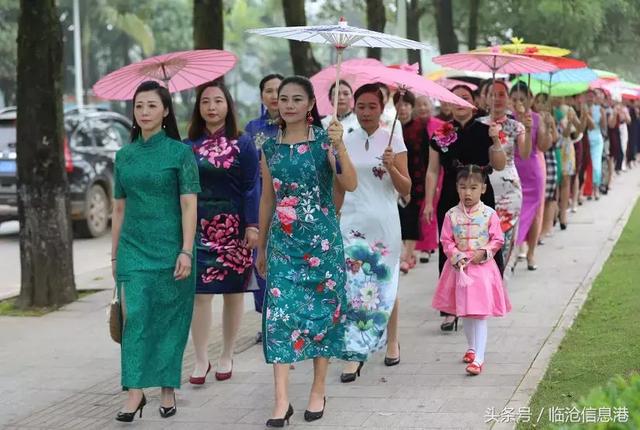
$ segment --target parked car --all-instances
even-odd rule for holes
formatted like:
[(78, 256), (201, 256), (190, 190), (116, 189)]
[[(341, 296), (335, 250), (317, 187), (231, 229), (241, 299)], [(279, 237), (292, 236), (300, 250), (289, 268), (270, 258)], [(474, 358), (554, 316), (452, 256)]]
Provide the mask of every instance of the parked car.
[[(93, 107), (79, 109), (75, 108), (65, 111), (64, 118), (65, 137), (64, 156), (69, 185), (72, 218), (75, 234), (80, 237), (97, 237), (106, 233), (109, 227), (113, 184), (113, 167), (115, 154), (119, 148), (130, 140), (130, 120), (117, 113)], [(17, 112), (15, 108), (8, 108), (0, 111), (0, 222), (17, 219), (16, 168), (16, 122)]]

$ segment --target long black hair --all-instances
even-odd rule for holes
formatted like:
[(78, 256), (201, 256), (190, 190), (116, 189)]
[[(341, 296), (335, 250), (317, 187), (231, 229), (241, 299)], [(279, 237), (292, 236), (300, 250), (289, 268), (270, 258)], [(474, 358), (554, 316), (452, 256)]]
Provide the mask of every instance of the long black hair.
[(203, 92), (208, 88), (212, 87), (219, 88), (222, 92), (225, 98), (227, 105), (227, 114), (225, 118), (225, 137), (232, 139), (237, 139), (240, 134), (237, 123), (235, 108), (235, 104), (231, 95), (223, 81), (218, 79), (213, 81), (208, 82), (198, 87), (195, 103), (188, 129), (188, 136), (190, 140), (194, 141), (198, 139), (206, 133), (206, 122), (200, 113), (200, 105)]
[(521, 92), (525, 94), (528, 98), (532, 98), (533, 96), (531, 91), (525, 82), (519, 81), (513, 85), (509, 91), (509, 95), (511, 95), (516, 92)]
[(131, 142), (134, 142), (141, 134), (141, 129), (135, 118), (135, 105), (138, 94), (142, 92), (155, 91), (160, 98), (164, 109), (168, 109), (168, 115), (163, 118), (162, 127), (167, 135), (171, 138), (179, 141), (181, 140), (175, 116), (170, 93), (167, 89), (156, 81), (150, 81), (143, 81), (137, 88), (133, 97), (133, 112), (132, 117)]
[(264, 89), (266, 83), (273, 79), (279, 79), (281, 82), (284, 78), (284, 76), (278, 73), (273, 73), (267, 75), (263, 77), (259, 83), (260, 94)]
[[(283, 79), (278, 89), (278, 96), (284, 87), (289, 84), (294, 84), (298, 85), (303, 88), (309, 99), (314, 101), (314, 105), (310, 111), (312, 118), (313, 118), (312, 125), (319, 127), (322, 127), (320, 116), (318, 112), (317, 106), (316, 99), (311, 81), (307, 78), (299, 75), (290, 76)], [(286, 128), (286, 122), (281, 119), (280, 126), (282, 129)]]

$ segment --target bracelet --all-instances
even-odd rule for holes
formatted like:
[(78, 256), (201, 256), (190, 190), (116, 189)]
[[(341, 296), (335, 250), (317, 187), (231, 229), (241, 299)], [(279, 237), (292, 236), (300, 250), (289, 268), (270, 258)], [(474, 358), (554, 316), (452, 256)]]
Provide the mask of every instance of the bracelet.
[(190, 252), (185, 250), (181, 250), (179, 253), (179, 254), (183, 254), (188, 256), (191, 259), (193, 259), (193, 254)]
[(501, 146), (500, 145), (497, 149), (494, 144), (488, 149), (492, 152), (504, 152), (504, 148)]
[(246, 230), (251, 230), (257, 232), (255, 233), (259, 233), (259, 229), (256, 227), (252, 226), (248, 226), (247, 228), (246, 226)]
[(115, 262), (116, 260), (116, 258), (112, 258), (111, 261), (111, 262)]

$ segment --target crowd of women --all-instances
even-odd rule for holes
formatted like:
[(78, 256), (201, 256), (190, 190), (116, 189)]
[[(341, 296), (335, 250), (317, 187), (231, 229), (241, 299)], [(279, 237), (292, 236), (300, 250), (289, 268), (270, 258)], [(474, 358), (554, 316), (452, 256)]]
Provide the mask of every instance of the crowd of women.
[[(439, 278), (431, 305), (444, 316), (441, 331), (456, 331), (461, 317), (468, 347), (461, 357), (469, 375), (481, 374), (487, 339), (487, 317), (504, 316), (511, 308), (503, 276), (522, 259), (529, 270), (536, 270), (535, 252), (559, 223), (561, 231), (569, 224), (568, 211), (611, 191), (613, 173), (632, 167), (640, 147), (640, 106), (615, 103), (602, 90), (566, 98), (532, 97), (525, 84), (510, 85), (501, 81), (483, 83), (477, 92), (462, 83), (451, 91), (477, 108), (441, 104), (438, 115), (430, 99), (373, 82), (354, 89), (344, 80), (328, 89), (331, 100), (337, 90), (337, 118), (319, 118), (313, 87), (308, 79), (270, 74), (260, 81), (262, 115), (239, 130), (233, 98), (220, 80), (199, 87), (186, 139), (181, 142), (168, 90), (153, 81), (142, 83), (133, 97), (132, 143), (119, 150), (115, 161), (112, 264), (124, 322), (121, 347), (122, 385), (128, 392), (128, 400), (116, 419), (131, 422), (147, 403), (143, 388), (161, 387), (159, 414), (166, 419), (177, 412), (175, 389), (180, 387), (182, 360), (190, 329), (196, 359), (189, 383), (202, 386), (214, 366), (216, 380), (232, 379), (235, 345), (243, 313), (243, 293), (253, 292), (256, 310), (262, 313), (261, 341), (266, 362), (274, 365), (275, 403), (267, 427), (283, 427), (295, 411), (289, 402), (288, 377), (293, 362), (313, 359), (313, 379), (304, 418), (309, 422), (323, 417), (329, 360), (335, 357), (344, 361), (340, 381), (355, 382), (374, 351), (385, 350), (384, 365), (400, 364), (398, 285), (402, 276), (438, 252)], [(213, 295), (223, 295), (222, 351), (213, 367), (208, 354)]]

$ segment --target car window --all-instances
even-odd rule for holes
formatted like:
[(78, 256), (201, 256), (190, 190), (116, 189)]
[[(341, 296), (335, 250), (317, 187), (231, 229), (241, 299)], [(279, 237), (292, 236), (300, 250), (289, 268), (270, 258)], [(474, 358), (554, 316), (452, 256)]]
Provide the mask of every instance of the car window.
[(124, 144), (129, 143), (131, 139), (131, 135), (130, 130), (128, 126), (118, 121), (113, 121), (112, 124), (113, 129), (117, 132), (121, 139), (121, 143)]
[(122, 146), (122, 138), (115, 127), (113, 126), (113, 122), (108, 120), (93, 120), (93, 129), (96, 140), (96, 147), (101, 148), (116, 150)]
[(77, 127), (72, 137), (72, 142), (70, 146), (80, 148), (89, 148), (93, 146), (93, 139), (90, 122), (84, 121)]

